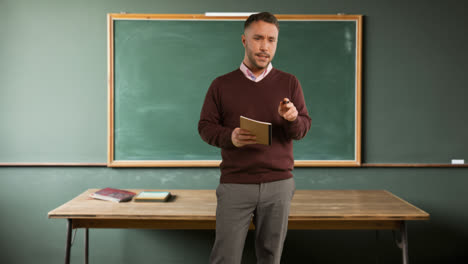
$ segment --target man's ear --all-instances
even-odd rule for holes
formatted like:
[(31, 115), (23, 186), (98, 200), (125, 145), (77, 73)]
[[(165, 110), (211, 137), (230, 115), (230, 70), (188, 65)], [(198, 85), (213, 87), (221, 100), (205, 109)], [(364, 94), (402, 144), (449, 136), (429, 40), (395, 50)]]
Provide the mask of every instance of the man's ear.
[(245, 46), (246, 39), (245, 34), (241, 34), (243, 35), (241, 37), (244, 48)]

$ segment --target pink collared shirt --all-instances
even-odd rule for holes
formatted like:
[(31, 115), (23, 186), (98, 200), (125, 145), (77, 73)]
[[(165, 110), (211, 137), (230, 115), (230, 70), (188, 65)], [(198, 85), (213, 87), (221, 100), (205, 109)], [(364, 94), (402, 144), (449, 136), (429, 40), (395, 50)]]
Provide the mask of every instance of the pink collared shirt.
[(246, 65), (242, 62), (240, 66), (240, 69), (248, 79), (254, 81), (254, 82), (258, 82), (262, 80), (262, 79), (266, 77), (273, 67), (271, 63), (270, 62), (267, 68), (262, 74), (257, 77), (248, 69)]

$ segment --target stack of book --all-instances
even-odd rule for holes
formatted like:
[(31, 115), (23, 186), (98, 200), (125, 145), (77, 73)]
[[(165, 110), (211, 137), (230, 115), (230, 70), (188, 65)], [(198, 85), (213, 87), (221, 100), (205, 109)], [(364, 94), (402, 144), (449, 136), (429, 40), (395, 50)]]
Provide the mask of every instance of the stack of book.
[(135, 193), (130, 191), (112, 188), (108, 187), (100, 190), (94, 193), (91, 193), (90, 196), (91, 198), (109, 201), (116, 202), (123, 202), (130, 201), (133, 197), (135, 202), (165, 202), (169, 200), (172, 196), (170, 192), (166, 191), (141, 191), (138, 195)]
[(108, 187), (100, 190), (94, 193), (90, 193), (90, 197), (97, 199), (115, 202), (120, 203), (118, 202), (123, 202), (130, 201), (136, 194), (136, 193), (124, 190), (111, 188)]

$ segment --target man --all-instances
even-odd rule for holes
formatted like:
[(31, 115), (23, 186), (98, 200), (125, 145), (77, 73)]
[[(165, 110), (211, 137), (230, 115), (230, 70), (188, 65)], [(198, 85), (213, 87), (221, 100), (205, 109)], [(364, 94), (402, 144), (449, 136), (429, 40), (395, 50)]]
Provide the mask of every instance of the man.
[[(295, 186), (292, 173), (294, 163), (292, 140), (302, 139), (309, 130), (311, 121), (306, 108), (301, 87), (297, 79), (292, 75), (273, 68), (271, 62), (275, 54), (278, 40), (279, 25), (275, 16), (267, 12), (252, 15), (246, 20), (242, 40), (245, 50), (244, 59), (239, 69), (215, 79), (208, 90), (202, 109), (198, 129), (203, 140), (210, 144), (221, 148), (222, 160), (220, 167), (221, 173), (220, 183), (216, 191), (217, 199), (216, 224), (216, 240), (210, 256), (210, 263), (241, 263), (243, 247), (251, 220), (254, 222), (257, 263), (279, 263), (287, 230), (290, 202), (294, 194)], [(255, 136), (248, 131), (239, 128), (240, 115), (250, 118), (272, 123), (272, 146), (256, 144)]]

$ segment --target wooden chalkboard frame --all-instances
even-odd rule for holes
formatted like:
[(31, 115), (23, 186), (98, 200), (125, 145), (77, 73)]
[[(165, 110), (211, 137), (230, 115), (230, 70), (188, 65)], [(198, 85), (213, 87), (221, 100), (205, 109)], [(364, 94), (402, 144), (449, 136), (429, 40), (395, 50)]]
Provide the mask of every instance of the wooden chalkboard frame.
[[(108, 14), (108, 156), (107, 167), (216, 167), (220, 165), (221, 160), (133, 160), (131, 161), (114, 159), (114, 75), (114, 20), (245, 20), (247, 16), (208, 16), (201, 14)], [(314, 21), (318, 20), (327, 21), (356, 21), (356, 74), (355, 78), (356, 82), (355, 89), (355, 151), (354, 160), (347, 160), (343, 161), (339, 160), (295, 160), (295, 167), (346, 167), (361, 166), (361, 106), (362, 90), (361, 86), (362, 64), (362, 15), (345, 15), (340, 14), (336, 15), (275, 15), (281, 21)]]

